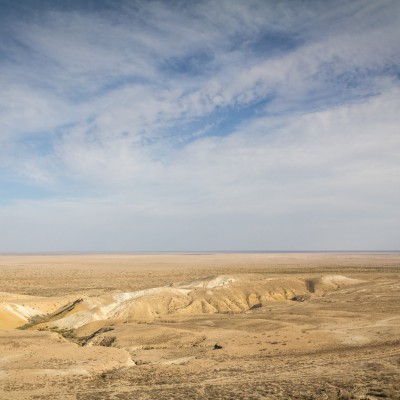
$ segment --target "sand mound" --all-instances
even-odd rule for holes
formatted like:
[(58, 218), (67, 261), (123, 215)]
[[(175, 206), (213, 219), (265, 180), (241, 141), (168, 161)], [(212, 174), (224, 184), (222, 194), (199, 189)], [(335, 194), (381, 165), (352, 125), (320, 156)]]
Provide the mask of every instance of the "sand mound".
[(154, 317), (158, 315), (167, 315), (177, 307), (186, 305), (186, 298), (189, 291), (190, 290), (160, 287), (136, 292), (122, 293), (85, 299), (60, 318), (57, 315), (49, 319), (50, 324), (62, 329), (75, 329), (89, 323), (97, 321), (114, 319), (121, 320), (146, 320)]
[(17, 304), (7, 303), (0, 303), (0, 329), (12, 329), (28, 323), (30, 317), (35, 314), (31, 314), (31, 309), (25, 308)]
[(340, 288), (340, 287), (362, 283), (363, 281), (356, 279), (349, 278), (341, 275), (327, 275), (322, 277), (306, 280), (307, 288), (308, 286), (309, 291), (313, 293), (319, 291), (325, 291), (336, 290)]
[(65, 304), (69, 299), (69, 297), (50, 298), (30, 296), (4, 292), (0, 292), (0, 329), (12, 329), (27, 324), (35, 318), (41, 316), (43, 317), (51, 313), (53, 313)]
[[(292, 278), (288, 277), (280, 278), (270, 278), (259, 275), (243, 275), (233, 276), (209, 276), (205, 278), (179, 283), (172, 285), (131, 292), (109, 294), (83, 299), (76, 299), (44, 317), (42, 312), (42, 319), (41, 323), (36, 319), (36, 328), (54, 328), (68, 330), (75, 329), (101, 321), (128, 322), (137, 321), (149, 321), (171, 314), (189, 315), (213, 313), (238, 313), (259, 308), (271, 301), (280, 301), (296, 299), (308, 299), (310, 293), (314, 293), (335, 290), (343, 286), (359, 283), (360, 281), (337, 275), (329, 275), (310, 279)], [(1, 311), (7, 324), (14, 327), (28, 322), (32, 317), (37, 317), (39, 309), (20, 305), (16, 303), (3, 303)]]

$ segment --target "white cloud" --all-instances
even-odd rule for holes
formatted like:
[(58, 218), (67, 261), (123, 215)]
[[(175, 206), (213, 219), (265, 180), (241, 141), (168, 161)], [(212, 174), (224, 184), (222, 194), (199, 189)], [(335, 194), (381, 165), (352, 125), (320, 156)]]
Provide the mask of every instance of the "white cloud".
[[(159, 168), (155, 165), (144, 164), (132, 186), (127, 178), (114, 190), (103, 192), (104, 199), (51, 200), (20, 202), (2, 209), (0, 219), (11, 228), (3, 239), (3, 251), (11, 246), (17, 236), (27, 251), (33, 248), (76, 249), (92, 248), (97, 250), (160, 249), (216, 249), (287, 248), (306, 249), (397, 248), (396, 233), (400, 218), (398, 206), (400, 191), (398, 182), (400, 141), (396, 126), (399, 103), (399, 88), (363, 103), (312, 113), (285, 121), (284, 128), (275, 128), (279, 124), (264, 117), (243, 126), (234, 134), (223, 138), (204, 138), (177, 152), (169, 165)], [(97, 175), (96, 182), (102, 177), (118, 186), (118, 176), (128, 169), (131, 177), (136, 176), (128, 159), (118, 158), (115, 165), (99, 165), (91, 171)], [(110, 149), (99, 158), (111, 162), (116, 150)], [(81, 154), (76, 157), (88, 163), (96, 163), (87, 155)], [(35, 229), (40, 229), (41, 234), (30, 241), (28, 232), (33, 233)], [(96, 150), (92, 147), (76, 146), (92, 155)], [(104, 182), (99, 182), (99, 187), (106, 188)], [(57, 234), (51, 233), (56, 226)]]
[[(78, 249), (81, 242), (86, 249), (151, 248), (151, 239), (158, 231), (166, 235), (155, 240), (153, 248), (290, 248), (365, 247), (389, 247), (396, 244), (390, 238), (399, 222), (399, 120), (400, 92), (398, 78), (400, 32), (397, 25), (400, 8), (394, 1), (378, 6), (373, 2), (345, 2), (302, 8), (292, 2), (201, 2), (177, 8), (160, 2), (126, 4), (110, 12), (45, 11), (39, 20), (10, 21), (10, 32), (19, 46), (6, 41), (0, 46), (9, 59), (0, 65), (4, 90), (0, 99), (0, 115), (3, 121), (0, 133), (0, 166), (6, 174), (51, 190), (60, 197), (34, 201), (21, 199), (0, 208), (0, 223), (12, 227), (3, 248)], [(384, 230), (384, 241), (376, 234), (363, 234), (359, 240), (349, 234), (368, 227)], [(29, 237), (36, 229), (41, 232), (31, 244), (18, 243), (17, 237)], [(53, 224), (63, 227), (46, 245)], [(340, 231), (350, 232), (341, 242)], [(75, 222), (83, 232), (76, 236)]]

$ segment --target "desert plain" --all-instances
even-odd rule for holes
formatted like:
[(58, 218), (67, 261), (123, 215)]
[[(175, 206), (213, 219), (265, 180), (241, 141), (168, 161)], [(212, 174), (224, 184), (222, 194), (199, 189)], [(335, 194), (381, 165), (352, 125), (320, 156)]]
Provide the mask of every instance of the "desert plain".
[(80, 400), (113, 399), (400, 399), (400, 253), (374, 253), (273, 253), (126, 254), (0, 255), (0, 399), (75, 399)]

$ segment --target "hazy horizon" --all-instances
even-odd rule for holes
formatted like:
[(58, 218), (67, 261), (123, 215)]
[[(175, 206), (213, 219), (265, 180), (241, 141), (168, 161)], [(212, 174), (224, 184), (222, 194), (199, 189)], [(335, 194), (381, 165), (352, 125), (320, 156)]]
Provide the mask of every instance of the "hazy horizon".
[(400, 253), (400, 250), (182, 250), (178, 251), (170, 250), (133, 251), (126, 250), (120, 251), (116, 250), (106, 251), (99, 250), (75, 251), (55, 251), (16, 252), (0, 252), (0, 256), (58, 256), (81, 255), (155, 255), (160, 254), (181, 255), (199, 255), (222, 254), (294, 254), (366, 254), (396, 254)]
[(244, 1), (112, 1), (44, 0), (39, 2), (2, 0), (0, 4), (0, 87), (0, 253), (87, 252), (176, 252), (255, 251), (364, 251), (392, 251), (399, 248), (400, 208), (400, 2), (394, 1)]

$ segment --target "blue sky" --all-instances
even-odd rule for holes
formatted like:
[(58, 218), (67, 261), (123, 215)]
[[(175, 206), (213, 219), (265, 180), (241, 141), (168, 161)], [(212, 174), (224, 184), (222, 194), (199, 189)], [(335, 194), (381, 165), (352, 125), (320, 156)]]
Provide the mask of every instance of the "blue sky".
[(400, 207), (400, 3), (396, 1), (206, 1), (0, 1), (0, 252), (83, 251), (295, 250), (379, 250), (399, 249)]

